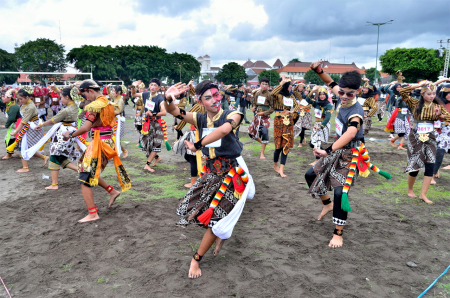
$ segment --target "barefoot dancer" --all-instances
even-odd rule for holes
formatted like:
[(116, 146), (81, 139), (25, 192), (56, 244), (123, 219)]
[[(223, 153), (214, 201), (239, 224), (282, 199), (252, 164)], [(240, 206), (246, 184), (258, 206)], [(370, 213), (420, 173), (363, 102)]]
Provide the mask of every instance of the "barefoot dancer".
[[(163, 97), (158, 93), (161, 84), (159, 79), (151, 79), (149, 86), (150, 92), (138, 93), (135, 92), (135, 88), (141, 81), (137, 81), (132, 84), (131, 92), (133, 97), (139, 96), (142, 97), (144, 106), (144, 119), (143, 123), (147, 122), (148, 128), (148, 132), (144, 132), (141, 136), (140, 142), (143, 150), (145, 152), (148, 159), (144, 169), (152, 173), (155, 171), (150, 167), (154, 167), (162, 159), (156, 154), (161, 151), (161, 145), (164, 140), (163, 130), (160, 123), (161, 117), (166, 115), (163, 103)], [(155, 159), (154, 164), (150, 163)]]
[[(393, 88), (392, 96), (395, 98), (395, 102), (393, 104), (395, 107), (390, 119), (388, 121), (385, 131), (392, 132), (396, 132), (397, 136), (391, 139), (390, 143), (393, 148), (397, 147), (398, 150), (407, 150), (406, 148), (402, 148), (405, 140), (405, 136), (408, 137), (411, 127), (408, 117), (408, 106), (401, 96), (399, 92), (402, 88), (400, 83), (396, 83)], [(399, 143), (398, 147), (394, 144), (399, 138)]]
[(260, 154), (260, 159), (265, 159), (264, 153), (266, 146), (269, 142), (270, 115), (273, 111), (273, 103), (271, 94), (268, 90), (269, 84), (269, 80), (266, 78), (262, 78), (260, 82), (260, 88), (254, 91), (252, 107), (252, 111), (255, 112), (255, 116), (249, 126), (248, 131), (250, 137), (255, 140), (262, 144)]
[[(9, 133), (13, 136), (15, 136), (15, 142), (7, 148), (7, 152), (12, 152), (18, 143), (20, 147), (22, 156), (22, 169), (15, 171), (20, 173), (29, 172), (28, 161), (32, 156), (25, 155), (24, 152), (35, 145), (43, 136), (43, 132), (32, 129), (39, 124), (38, 111), (32, 100), (33, 92), (33, 88), (29, 86), (24, 86), (17, 92), (17, 97), (18, 101), (21, 105), (20, 112), (22, 116), (22, 120), (13, 132)], [(40, 153), (36, 153), (33, 155), (44, 160), (43, 166), (47, 165), (48, 159), (50, 158)]]
[[(314, 109), (315, 119), (315, 123), (311, 135), (310, 144), (311, 148), (316, 147), (322, 149), (321, 144), (329, 142), (328, 141), (331, 123), (330, 125), (331, 114), (333, 113), (333, 106), (328, 100), (328, 95), (326, 89), (317, 85), (316, 85), (305, 99)], [(314, 165), (318, 161), (319, 157), (317, 155), (315, 158), (316, 160), (309, 165)], [(314, 98), (314, 93), (318, 93)]]
[[(450, 114), (439, 102), (436, 98), (436, 87), (432, 82), (422, 81), (421, 83), (404, 88), (399, 91), (403, 99), (412, 110), (415, 119), (413, 128), (408, 138), (409, 141), (407, 155), (407, 166), (404, 173), (409, 173), (408, 180), (408, 197), (417, 197), (414, 193), (413, 188), (418, 173), (421, 168), (425, 168), (424, 176), (421, 193), (419, 198), (429, 204), (433, 204), (426, 196), (426, 194), (432, 179), (437, 150), (436, 137), (434, 133), (434, 121), (441, 120), (448, 122), (450, 121)], [(410, 96), (411, 90), (422, 86), (420, 99), (415, 99)]]
[[(320, 197), (324, 206), (318, 220), (320, 220), (329, 212), (333, 211), (333, 222), (335, 225), (334, 235), (329, 244), (331, 248), (341, 247), (343, 244), (343, 229), (346, 223), (348, 210), (343, 210), (342, 205), (343, 196), (347, 197), (348, 188), (354, 182), (351, 178), (356, 179), (359, 173), (359, 165), (356, 169), (356, 163), (353, 159), (358, 157), (362, 151), (360, 146), (365, 146), (360, 142), (363, 137), (363, 130), (362, 126), (364, 117), (364, 112), (360, 104), (356, 104), (356, 96), (361, 84), (361, 75), (356, 71), (347, 72), (342, 75), (339, 84), (333, 81), (329, 75), (320, 67), (321, 60), (311, 64), (311, 67), (339, 98), (335, 121), (336, 125), (336, 134), (338, 138), (330, 147), (325, 150), (314, 148), (314, 154), (320, 157), (319, 161), (305, 173), (305, 178), (310, 188), (309, 193), (314, 197)], [(327, 192), (334, 189), (334, 202), (333, 204)]]
[[(439, 178), (439, 170), (442, 164), (443, 159), (445, 154), (450, 148), (450, 122), (441, 122), (440, 125), (441, 127), (436, 130), (438, 134), (436, 139), (437, 141), (437, 149), (436, 160), (433, 173), (433, 177)], [(439, 99), (443, 102), (447, 111), (450, 112), (450, 84), (446, 84), (438, 87), (438, 95)], [(431, 184), (436, 184), (436, 180), (435, 182), (433, 178)]]
[[(138, 142), (136, 146), (137, 147), (141, 147), (140, 141), (141, 137), (142, 125), (143, 125), (142, 121), (144, 110), (144, 106), (143, 101), (141, 96), (135, 96), (133, 102), (134, 100), (134, 106), (135, 118), (134, 125), (135, 123), (135, 128), (137, 131), (139, 135)], [(140, 83), (137, 87), (138, 87), (139, 93), (141, 93), (145, 92), (145, 85), (144, 83)], [(131, 86), (131, 88), (136, 88), (133, 86)]]
[(312, 119), (310, 109), (311, 111), (311, 105), (304, 98), (309, 95), (311, 90), (308, 85), (303, 92), (300, 92), (299, 88), (303, 88), (303, 85), (299, 84), (294, 89), (294, 93), (299, 100), (300, 109), (299, 118), (294, 127), (294, 138), (300, 135), (300, 142), (298, 146), (299, 148), (306, 144), (305, 131), (311, 129), (311, 123)]
[[(276, 112), (274, 122), (274, 141), (275, 145), (274, 160), (274, 170), (279, 173), (282, 178), (287, 177), (284, 173), (284, 168), (287, 160), (287, 156), (290, 150), (293, 146), (294, 136), (294, 126), (293, 113), (299, 113), (300, 107), (295, 98), (290, 92), (292, 87), (290, 79), (286, 79), (284, 76), (280, 81), (279, 86), (275, 87), (271, 94), (273, 102), (273, 108)], [(280, 167), (278, 167), (278, 162), (281, 153)]]
[(104, 170), (110, 159), (113, 159), (115, 168), (122, 191), (125, 191), (131, 188), (131, 184), (130, 179), (125, 169), (121, 163), (118, 153), (112, 138), (112, 130), (115, 120), (114, 105), (111, 105), (109, 101), (102, 93), (100, 87), (94, 80), (89, 79), (83, 81), (80, 86), (80, 92), (88, 100), (93, 102), (87, 105), (84, 110), (88, 112), (84, 126), (74, 132), (66, 132), (63, 136), (73, 138), (81, 135), (93, 129), (94, 133), (93, 139), (79, 160), (78, 166), (79, 176), (78, 181), (81, 185), (81, 190), (89, 212), (90, 213), (78, 222), (85, 222), (99, 219), (96, 205), (95, 207), (92, 186), (99, 185), (110, 194), (109, 208), (113, 204), (115, 200), (121, 193), (109, 185), (100, 177), (100, 173)]
[(55, 124), (61, 123), (58, 129), (51, 135), (49, 135), (49, 131), (44, 137), (45, 141), (51, 138), (50, 153), (50, 157), (48, 169), (51, 171), (52, 182), (51, 186), (46, 187), (47, 190), (58, 190), (58, 177), (60, 168), (68, 168), (74, 171), (77, 171), (77, 166), (71, 162), (80, 159), (81, 154), (77, 149), (75, 145), (75, 139), (66, 139), (63, 134), (66, 132), (72, 132), (76, 130), (76, 127), (78, 115), (78, 108), (74, 101), (75, 100), (80, 100), (80, 96), (78, 94), (78, 88), (74, 87), (75, 88), (66, 88), (62, 90), (60, 94), (61, 98), (61, 103), (66, 106), (53, 117), (49, 120), (39, 125), (35, 130), (41, 130), (43, 126), (47, 126)]
[[(21, 118), (20, 109), (19, 105), (16, 103), (15, 96), (18, 90), (13, 89), (9, 89), (2, 97), (2, 101), (6, 104), (5, 113), (7, 120), (5, 124), (2, 128), (8, 129), (5, 138), (5, 142), (7, 149), (11, 145), (15, 143), (15, 136), (10, 134), (17, 126), (20, 122)], [(14, 148), (11, 152), (7, 150), (7, 154), (1, 159), (8, 159), (12, 158)]]
[[(199, 278), (202, 274), (198, 264), (215, 241), (214, 257), (218, 255), (224, 240), (230, 237), (235, 224), (239, 217), (247, 196), (248, 190), (244, 191), (248, 182), (247, 188), (253, 189), (254, 185), (248, 172), (244, 161), (241, 156), (242, 145), (236, 134), (243, 119), (243, 115), (236, 111), (222, 111), (221, 106), (221, 95), (218, 86), (207, 80), (198, 84), (195, 89), (198, 99), (198, 103), (206, 109), (206, 113), (189, 113), (174, 106), (171, 98), (187, 89), (180, 83), (173, 86), (166, 92), (165, 108), (168, 112), (176, 117), (194, 125), (199, 131), (200, 140), (195, 143), (185, 141), (186, 148), (194, 152), (200, 150), (206, 157), (206, 164), (203, 171), (204, 175), (195, 182), (178, 206), (177, 213), (181, 217), (177, 225), (186, 226), (191, 223), (195, 223), (207, 228), (200, 245), (191, 262), (188, 278)], [(235, 216), (228, 216), (235, 206), (241, 211), (233, 214)], [(253, 196), (254, 191), (249, 197)]]

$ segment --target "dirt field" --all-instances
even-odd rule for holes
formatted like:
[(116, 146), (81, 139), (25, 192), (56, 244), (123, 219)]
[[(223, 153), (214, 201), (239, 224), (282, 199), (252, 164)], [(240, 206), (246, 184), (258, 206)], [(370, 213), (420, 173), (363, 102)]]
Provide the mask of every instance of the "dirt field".
[[(122, 161), (132, 179), (132, 190), (123, 193), (113, 208), (107, 210), (108, 194), (97, 186), (94, 191), (101, 220), (80, 225), (76, 221), (87, 214), (75, 171), (62, 170), (60, 174), (60, 189), (56, 191), (43, 190), (52, 180), (42, 180), (42, 174), (50, 176), (50, 171), (37, 158), (30, 161), (30, 172), (25, 174), (14, 173), (21, 165), (19, 157), (1, 162), (0, 233), (0, 275), (14, 297), (298, 297), (417, 297), (450, 263), (448, 243), (450, 234), (450, 172), (443, 170), (436, 186), (431, 186), (428, 195), (435, 204), (430, 206), (406, 196), (407, 175), (402, 173), (406, 163), (406, 152), (393, 149), (387, 141), (388, 134), (383, 131), (384, 125), (375, 121), (366, 143), (372, 161), (380, 168), (392, 174), (393, 179), (388, 181), (372, 172), (368, 178), (360, 178), (350, 192), (350, 203), (352, 208), (345, 231), (343, 249), (329, 249), (328, 244), (334, 229), (330, 214), (321, 222), (316, 221), (323, 205), (308, 195), (304, 175), (314, 158), (309, 146), (291, 149), (285, 173), (289, 176), (283, 179), (274, 172), (272, 160), (274, 145), (269, 144), (265, 160), (259, 160), (259, 145), (246, 136), (247, 126), (241, 127), (241, 141), (245, 144), (243, 155), (256, 183), (256, 198), (248, 201), (232, 236), (225, 244), (219, 256), (215, 258), (208, 251), (201, 264), (204, 276), (197, 280), (187, 279), (189, 263), (201, 240), (204, 230), (193, 225), (185, 229), (175, 227), (177, 203), (187, 190), (182, 186), (189, 181), (189, 164), (181, 157), (163, 149), (161, 162), (153, 175), (144, 171), (145, 154), (136, 148), (137, 134), (134, 129), (131, 108), (127, 106), (126, 141), (131, 156)], [(443, 277), (426, 297), (450, 297), (450, 275)], [(102, 176), (115, 187), (119, 187), (113, 166), (109, 165)], [(423, 175), (421, 171), (415, 189), (419, 195)], [(169, 140), (172, 144), (176, 136), (169, 128)], [(411, 260), (418, 266), (412, 269), (405, 264)], [(0, 298), (8, 297), (0, 284)], [(5, 146), (0, 146), (0, 155), (5, 155)], [(3, 128), (0, 132), (3, 141), (6, 132)], [(2, 113), (0, 123), (6, 122)], [(444, 165), (450, 162), (447, 154)], [(169, 125), (173, 118), (166, 117)], [(370, 141), (371, 136), (379, 141)]]

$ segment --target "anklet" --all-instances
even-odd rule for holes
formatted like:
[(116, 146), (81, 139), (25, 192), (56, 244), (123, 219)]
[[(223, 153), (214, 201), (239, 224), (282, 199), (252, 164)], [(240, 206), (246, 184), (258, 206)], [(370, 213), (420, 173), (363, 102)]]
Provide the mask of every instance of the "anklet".
[(147, 160), (146, 164), (150, 167), (151, 163), (152, 162), (148, 162)]
[(325, 200), (322, 200), (323, 205), (327, 205), (331, 203), (331, 199), (329, 198)]
[(112, 193), (111, 192), (114, 188), (110, 185), (108, 185), (105, 189), (108, 193)]
[(42, 158), (44, 160), (48, 157), (44, 155)]
[(55, 183), (50, 184), (53, 186), (58, 186), (58, 183), (54, 184)]
[(23, 167), (23, 169), (29, 169), (29, 167)]
[(97, 213), (97, 208), (95, 205), (94, 207), (89, 209), (88, 207), (88, 210), (89, 214), (93, 214)]
[(203, 257), (204, 256), (200, 256), (197, 251), (193, 256), (193, 257), (195, 261), (200, 262)]
[(342, 236), (343, 232), (343, 230), (341, 230), (335, 229), (334, 232), (335, 235)]

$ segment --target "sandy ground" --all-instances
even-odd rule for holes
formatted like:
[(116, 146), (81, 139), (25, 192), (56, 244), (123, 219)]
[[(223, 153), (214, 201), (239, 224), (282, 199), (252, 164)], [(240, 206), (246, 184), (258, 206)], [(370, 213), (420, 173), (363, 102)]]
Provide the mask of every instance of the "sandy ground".
[[(448, 244), (450, 227), (450, 197), (449, 172), (443, 171), (437, 185), (430, 188), (429, 198), (436, 203), (430, 206), (406, 196), (406, 152), (394, 149), (388, 144), (384, 126), (375, 122), (366, 140), (371, 159), (381, 169), (392, 173), (393, 179), (389, 181), (373, 173), (367, 178), (360, 178), (349, 194), (352, 208), (345, 231), (343, 249), (329, 249), (328, 244), (334, 228), (330, 214), (321, 222), (316, 220), (323, 205), (307, 195), (304, 174), (314, 159), (310, 147), (292, 148), (285, 172), (289, 177), (283, 179), (272, 170), (273, 143), (266, 150), (266, 160), (259, 160), (259, 145), (247, 138), (247, 126), (241, 127), (241, 141), (245, 144), (243, 155), (256, 183), (256, 197), (248, 202), (233, 235), (225, 244), (219, 256), (214, 258), (210, 250), (201, 263), (204, 275), (195, 281), (187, 278), (189, 263), (201, 240), (204, 230), (194, 225), (184, 229), (175, 226), (177, 204), (186, 191), (182, 184), (189, 182), (189, 165), (183, 158), (163, 149), (161, 162), (153, 175), (144, 171), (145, 155), (135, 147), (138, 138), (131, 118), (131, 108), (127, 107), (126, 140), (131, 157), (122, 160), (132, 179), (133, 190), (123, 193), (113, 208), (107, 210), (108, 194), (97, 186), (94, 191), (101, 220), (80, 225), (76, 221), (87, 214), (75, 171), (65, 170), (60, 171), (60, 190), (44, 191), (51, 181), (42, 179), (42, 174), (50, 176), (50, 171), (37, 158), (30, 161), (30, 172), (26, 174), (14, 173), (22, 166), (18, 158), (0, 162), (1, 171), (0, 186), (3, 194), (0, 198), (0, 273), (13, 297), (281, 297), (417, 297), (450, 263)], [(445, 276), (427, 297), (449, 297), (450, 280)], [(109, 165), (102, 176), (115, 187), (119, 187), (113, 166)], [(422, 171), (416, 184), (416, 194), (420, 192)], [(169, 142), (174, 142), (175, 135), (169, 128)], [(418, 266), (412, 269), (405, 264), (411, 260)], [(0, 298), (8, 297), (0, 285)], [(0, 154), (5, 155), (5, 147), (0, 145)], [(0, 138), (4, 138), (6, 131), (0, 129)], [(0, 124), (4, 124), (5, 118), (1, 114)], [(447, 154), (444, 165), (450, 162)], [(170, 125), (172, 118), (165, 117)], [(370, 136), (379, 141), (369, 141)]]

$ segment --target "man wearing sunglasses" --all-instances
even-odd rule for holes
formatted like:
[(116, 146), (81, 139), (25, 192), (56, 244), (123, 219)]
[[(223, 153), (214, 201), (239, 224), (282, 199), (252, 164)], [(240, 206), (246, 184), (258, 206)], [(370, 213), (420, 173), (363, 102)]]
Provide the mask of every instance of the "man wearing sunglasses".
[[(361, 82), (361, 76), (357, 71), (345, 72), (338, 83), (334, 82), (328, 74), (324, 72), (321, 66), (322, 60), (311, 63), (311, 69), (317, 73), (324, 83), (328, 85), (332, 91), (338, 98), (335, 123), (336, 123), (336, 134), (338, 138), (330, 147), (324, 150), (315, 147), (313, 151), (316, 156), (320, 157), (319, 161), (306, 172), (305, 178), (310, 188), (309, 193), (314, 197), (320, 197), (324, 206), (318, 220), (321, 220), (328, 213), (333, 211), (333, 222), (335, 226), (334, 234), (328, 246), (334, 248), (343, 246), (343, 229), (347, 219), (347, 212), (341, 209), (341, 201), (345, 184), (350, 170), (350, 164), (352, 160), (353, 148), (358, 148), (363, 138), (363, 126), (364, 112), (362, 106), (357, 104), (356, 97), (360, 88)], [(334, 189), (334, 205), (327, 192)], [(355, 170), (355, 177), (359, 172)]]

